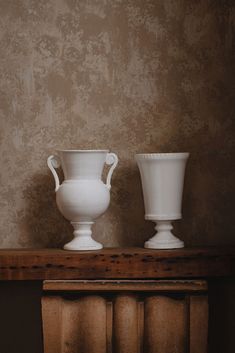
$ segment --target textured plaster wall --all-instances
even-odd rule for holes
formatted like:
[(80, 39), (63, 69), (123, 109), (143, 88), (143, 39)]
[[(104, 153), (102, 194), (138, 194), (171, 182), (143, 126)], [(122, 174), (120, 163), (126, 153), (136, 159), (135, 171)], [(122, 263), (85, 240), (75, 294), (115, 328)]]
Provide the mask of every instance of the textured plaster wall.
[(0, 207), (0, 247), (53, 247), (60, 246), (71, 237), (72, 228), (56, 209), (53, 178), (46, 165), (47, 156), (55, 152), (56, 148), (97, 149), (108, 148), (118, 154), (120, 163), (114, 174), (110, 209), (97, 222), (94, 228), (95, 237), (107, 246), (139, 245), (154, 232), (152, 223), (144, 221), (144, 212), (139, 175), (133, 156), (138, 152), (159, 152), (190, 151), (191, 155), (187, 169), (183, 207), (184, 219), (176, 225), (176, 233), (181, 235), (188, 245), (235, 243), (234, 201), (235, 191), (235, 152), (234, 45), (235, 10), (234, 1), (138, 0), (0, 0)]

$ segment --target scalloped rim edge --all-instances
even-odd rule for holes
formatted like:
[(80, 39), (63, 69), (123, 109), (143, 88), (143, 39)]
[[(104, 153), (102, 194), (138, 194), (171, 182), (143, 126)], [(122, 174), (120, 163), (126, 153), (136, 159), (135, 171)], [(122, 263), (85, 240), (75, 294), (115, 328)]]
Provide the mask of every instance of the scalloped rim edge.
[(153, 159), (157, 160), (162, 159), (186, 159), (189, 157), (190, 153), (188, 152), (181, 152), (177, 153), (144, 153), (136, 154), (135, 157), (136, 160), (149, 159), (149, 160)]

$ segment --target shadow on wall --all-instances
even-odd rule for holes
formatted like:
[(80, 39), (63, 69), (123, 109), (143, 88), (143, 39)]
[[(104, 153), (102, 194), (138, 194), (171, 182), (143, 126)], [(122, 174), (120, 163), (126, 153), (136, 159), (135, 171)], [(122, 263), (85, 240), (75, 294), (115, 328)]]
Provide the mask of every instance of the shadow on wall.
[(118, 240), (119, 244), (118, 245), (123, 247), (134, 246), (143, 246), (143, 242), (150, 236), (154, 234), (153, 223), (146, 222), (144, 218), (144, 205), (141, 182), (139, 172), (137, 165), (126, 165), (121, 166), (114, 177), (113, 188), (111, 196), (111, 202), (110, 211), (116, 219), (115, 221), (117, 229), (115, 233), (119, 235)]
[[(102, 217), (98, 218), (93, 228), (93, 235), (95, 239), (102, 242), (104, 246), (143, 246), (144, 241), (154, 234), (154, 223), (145, 221), (144, 216), (144, 206), (141, 183), (137, 165), (122, 165), (114, 172), (111, 191), (111, 200), (109, 208)], [(25, 215), (21, 221), (22, 233), (21, 246), (26, 247), (46, 247), (50, 248), (57, 247), (61, 247), (72, 238), (73, 229), (68, 220), (65, 219), (59, 211), (56, 204), (56, 196), (54, 190), (54, 180), (49, 171), (48, 174), (37, 174), (32, 177), (28, 183), (25, 183), (24, 198), (26, 206)], [(61, 170), (57, 170), (61, 181), (63, 180), (63, 174)]]
[(69, 241), (72, 236), (72, 228), (69, 222), (65, 220), (58, 210), (56, 203), (54, 180), (48, 172), (48, 175), (38, 174), (31, 178), (29, 183), (24, 191), (24, 195), (26, 206), (26, 211), (22, 226), (26, 228), (24, 232), (23, 244), (21, 245), (29, 247), (29, 243), (33, 247), (62, 247), (66, 241)]
[[(190, 156), (186, 170), (184, 193), (182, 205), (183, 216), (182, 220), (174, 222), (174, 234), (185, 241), (185, 246), (227, 244), (232, 242), (231, 236), (234, 223), (230, 221), (231, 201), (233, 190), (229, 193), (229, 181), (227, 177), (229, 170), (228, 155), (210, 154), (206, 151), (199, 153), (190, 143), (188, 149)], [(93, 228), (94, 238), (103, 243), (105, 247), (110, 246), (143, 246), (145, 240), (149, 239), (155, 232), (154, 228), (155, 224), (144, 220), (144, 206), (140, 174), (133, 155), (131, 160), (123, 157), (113, 175), (111, 193), (111, 202), (109, 207), (102, 217), (98, 218)], [(47, 174), (38, 173), (31, 177), (24, 183), (25, 187), (24, 192), (25, 214), (19, 223), (21, 233), (20, 246), (25, 247), (61, 247), (72, 238), (73, 229), (69, 222), (60, 213), (56, 204), (56, 196), (54, 190), (54, 179), (48, 170)], [(177, 150), (171, 143), (152, 148), (148, 147), (144, 152), (181, 151), (187, 151), (179, 142)], [(63, 173), (59, 169), (60, 180), (63, 180)], [(217, 175), (214, 174), (217, 169)]]
[[(115, 171), (112, 179), (111, 198), (110, 206), (103, 216), (98, 218), (93, 227), (93, 235), (96, 240), (102, 242), (104, 246), (138, 246), (142, 247), (145, 241), (155, 234), (155, 223), (144, 220), (145, 210), (140, 175), (137, 165), (134, 163), (129, 164), (124, 162), (120, 163)], [(20, 244), (24, 247), (61, 247), (72, 238), (73, 229), (68, 220), (65, 219), (59, 211), (56, 202), (56, 198), (54, 180), (49, 170), (47, 174), (36, 174), (25, 183), (26, 187), (24, 190), (24, 199), (26, 206), (24, 218), (21, 221), (21, 235)], [(197, 167), (197, 163), (191, 155), (186, 172), (186, 175), (183, 205), (183, 219), (174, 223), (174, 233), (190, 245), (190, 239), (196, 232), (197, 224), (194, 220), (194, 208), (192, 203), (196, 190), (196, 185), (192, 185), (194, 179), (192, 173)], [(57, 170), (61, 181), (63, 180), (63, 174), (61, 170)]]

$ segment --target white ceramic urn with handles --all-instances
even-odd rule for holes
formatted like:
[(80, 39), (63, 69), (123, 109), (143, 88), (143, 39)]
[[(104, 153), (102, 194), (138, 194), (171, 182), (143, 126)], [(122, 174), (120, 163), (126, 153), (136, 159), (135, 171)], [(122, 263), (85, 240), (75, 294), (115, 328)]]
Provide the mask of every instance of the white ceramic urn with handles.
[(157, 233), (145, 243), (145, 248), (159, 249), (184, 248), (184, 242), (177, 238), (171, 231), (173, 228), (171, 222), (182, 218), (181, 209), (183, 191), (185, 168), (189, 153), (148, 153), (146, 154), (136, 154), (136, 160), (140, 171), (145, 207), (145, 219), (153, 221), (157, 223), (156, 227)]
[[(47, 158), (47, 163), (55, 179), (56, 202), (59, 209), (63, 216), (70, 221), (74, 228), (74, 238), (63, 247), (67, 250), (95, 250), (100, 249), (104, 246), (92, 238), (92, 232), (91, 228), (94, 223), (95, 219), (102, 215), (108, 208), (110, 201), (111, 177), (114, 170), (118, 162), (118, 158), (115, 153), (111, 153), (107, 150), (57, 150), (58, 155), (53, 155)], [(105, 163), (112, 166), (107, 175), (107, 179), (105, 184), (101, 179), (103, 170)], [(65, 179), (61, 185), (55, 169), (60, 166), (63, 170)]]

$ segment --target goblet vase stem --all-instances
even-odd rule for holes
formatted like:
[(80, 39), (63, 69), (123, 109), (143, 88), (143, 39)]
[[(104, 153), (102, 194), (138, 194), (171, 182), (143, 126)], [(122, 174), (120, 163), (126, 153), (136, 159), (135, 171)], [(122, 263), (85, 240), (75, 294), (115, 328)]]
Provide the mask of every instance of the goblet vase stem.
[(71, 222), (71, 223), (74, 228), (74, 233), (73, 231), (74, 238), (69, 243), (65, 244), (64, 249), (67, 250), (96, 250), (101, 249), (103, 248), (102, 244), (99, 243), (95, 241), (92, 237), (92, 232), (91, 228), (94, 223), (94, 222), (89, 221), (85, 222)]
[(180, 248), (184, 247), (184, 242), (179, 239), (173, 235), (171, 231), (173, 228), (171, 221), (166, 220), (168, 221), (163, 220), (165, 221), (155, 221), (157, 224), (155, 228), (157, 232), (152, 238), (145, 242), (145, 248), (158, 249), (167, 249)]

